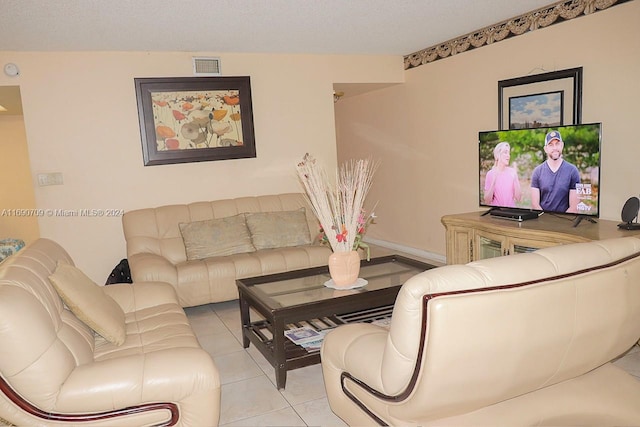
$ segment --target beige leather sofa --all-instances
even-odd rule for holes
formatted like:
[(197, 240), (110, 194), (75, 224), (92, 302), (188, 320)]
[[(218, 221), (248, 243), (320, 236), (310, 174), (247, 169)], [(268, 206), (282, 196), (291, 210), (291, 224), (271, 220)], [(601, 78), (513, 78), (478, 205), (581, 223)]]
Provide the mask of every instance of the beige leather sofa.
[(331, 409), (349, 425), (490, 426), (568, 425), (573, 426), (640, 425), (640, 381), (610, 362), (635, 345), (640, 335), (640, 239), (629, 237), (614, 240), (558, 246), (527, 254), (508, 256), (429, 270), (413, 277), (401, 289), (394, 308), (390, 330), (367, 324), (343, 325), (326, 335), (321, 352), (323, 373)]
[[(195, 426), (217, 425), (219, 419), (220, 387), (218, 372), (209, 354), (200, 347), (172, 287), (163, 283), (148, 283), (120, 284), (103, 287), (93, 284), (96, 290), (106, 293), (124, 312), (124, 342), (118, 346), (98, 335), (65, 306), (48, 277), (59, 270), (57, 264), (72, 265), (72, 260), (63, 248), (51, 240), (39, 239), (0, 264), (0, 425), (8, 423), (21, 426), (45, 425), (120, 426), (164, 425)], [(99, 311), (101, 307), (91, 307), (91, 311)]]
[[(126, 212), (123, 218), (123, 226), (127, 247), (127, 256), (134, 281), (160, 281), (169, 283), (175, 287), (181, 304), (185, 307), (237, 299), (236, 279), (326, 265), (331, 252), (329, 247), (313, 243), (319, 232), (318, 222), (302, 193), (288, 193), (288, 194), (270, 195), (193, 203), (182, 205), (171, 205)], [(196, 222), (235, 217), (243, 213), (253, 214), (279, 212), (283, 213), (299, 211), (303, 207), (307, 225), (306, 232), (307, 244), (291, 246), (261, 248), (257, 245), (258, 249), (227, 255), (188, 260), (180, 224), (188, 224)]]

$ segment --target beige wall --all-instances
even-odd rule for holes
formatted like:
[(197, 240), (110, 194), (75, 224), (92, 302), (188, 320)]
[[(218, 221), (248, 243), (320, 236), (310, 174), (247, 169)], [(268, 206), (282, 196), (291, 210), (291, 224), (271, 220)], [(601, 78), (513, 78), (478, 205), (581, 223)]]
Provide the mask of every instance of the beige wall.
[(582, 66), (584, 73), (582, 122), (603, 122), (601, 185), (601, 218), (620, 221), (620, 211), (626, 199), (640, 194), (640, 145), (638, 129), (639, 118), (640, 78), (640, 2), (629, 2), (612, 8), (448, 58), (407, 71), (405, 84), (342, 100), (336, 104), (338, 160), (371, 155), (382, 160), (369, 200), (379, 200), (377, 225), (368, 229), (370, 237), (441, 255), (445, 253), (444, 229), (439, 219), (446, 214), (481, 210), (478, 203), (477, 137), (480, 130), (491, 130), (497, 128), (497, 81), (521, 76)]
[(39, 237), (37, 217), (32, 215), (37, 213), (33, 210), (36, 206), (34, 194), (34, 188), (30, 171), (29, 157), (23, 117), (18, 115), (0, 116), (0, 239), (9, 238), (17, 238), (29, 243)]
[[(0, 74), (0, 84), (21, 86), (33, 183), (38, 172), (62, 172), (64, 186), (35, 187), (36, 207), (43, 209), (130, 209), (174, 203), (300, 190), (293, 167), (305, 152), (311, 152), (330, 169), (336, 166), (336, 137), (339, 160), (372, 155), (382, 161), (369, 201), (378, 201), (378, 225), (369, 228), (370, 237), (440, 255), (445, 253), (444, 231), (439, 219), (443, 214), (477, 210), (477, 131), (497, 127), (497, 81), (528, 74), (584, 66), (583, 122), (603, 121), (603, 145), (601, 217), (618, 221), (624, 200), (639, 193), (640, 169), (636, 165), (639, 152), (636, 128), (640, 95), (640, 2), (629, 2), (610, 9), (403, 72), (401, 57), (377, 56), (285, 55), (194, 53), (0, 52), (0, 63), (17, 62), (22, 74), (14, 79)], [(251, 75), (257, 158), (149, 167), (143, 167), (133, 77), (191, 76), (191, 55), (221, 56), (223, 75)], [(41, 236), (58, 240), (93, 279), (100, 283), (125, 253), (120, 218), (44, 217), (38, 218)], [(403, 83), (342, 100), (334, 106), (331, 94), (333, 83)]]
[[(65, 185), (34, 188), (38, 208), (72, 210), (87, 209), (132, 209), (177, 203), (302, 190), (295, 175), (295, 165), (306, 152), (311, 152), (330, 169), (336, 166), (336, 149), (332, 86), (334, 82), (401, 82), (404, 78), (402, 58), (394, 56), (268, 55), (261, 54), (77, 52), (68, 53), (0, 52), (1, 63), (15, 62), (22, 71), (18, 78), (0, 77), (0, 85), (20, 85), (22, 94), (32, 173), (62, 172)], [(220, 56), (223, 75), (251, 76), (257, 158), (144, 167), (143, 163), (134, 85), (134, 77), (191, 76), (193, 55)], [(118, 261), (126, 256), (120, 218), (63, 217), (46, 216), (38, 218), (41, 235), (58, 241), (68, 250), (78, 265), (96, 282), (102, 283)]]

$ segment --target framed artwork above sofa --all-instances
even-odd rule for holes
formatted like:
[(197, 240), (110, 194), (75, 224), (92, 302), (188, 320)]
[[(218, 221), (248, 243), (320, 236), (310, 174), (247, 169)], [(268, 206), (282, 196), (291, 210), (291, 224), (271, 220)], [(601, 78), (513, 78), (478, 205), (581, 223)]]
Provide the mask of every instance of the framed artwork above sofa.
[(142, 143), (144, 166), (192, 162), (247, 158), (256, 157), (250, 82), (250, 76), (234, 77), (138, 78), (134, 78)]

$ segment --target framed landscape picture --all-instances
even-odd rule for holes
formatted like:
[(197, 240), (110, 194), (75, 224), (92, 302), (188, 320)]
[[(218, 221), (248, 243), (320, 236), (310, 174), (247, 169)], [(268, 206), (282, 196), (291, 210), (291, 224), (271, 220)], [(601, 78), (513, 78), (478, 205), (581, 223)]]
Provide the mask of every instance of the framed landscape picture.
[(581, 123), (582, 71), (582, 67), (526, 76), (498, 81), (498, 104), (499, 130), (539, 127), (557, 126)]
[(134, 78), (136, 92), (144, 162), (144, 166), (167, 164), (256, 157), (250, 82), (250, 77), (196, 77), (174, 78)]
[(510, 97), (508, 105), (509, 110), (508, 123), (508, 129), (518, 129), (557, 126), (563, 125), (564, 120), (564, 90), (554, 92)]

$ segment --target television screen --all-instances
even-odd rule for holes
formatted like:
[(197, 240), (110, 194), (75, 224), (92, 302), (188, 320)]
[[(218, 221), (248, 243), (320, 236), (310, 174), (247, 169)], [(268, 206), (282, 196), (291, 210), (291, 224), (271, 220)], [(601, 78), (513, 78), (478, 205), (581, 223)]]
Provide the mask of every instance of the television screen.
[(599, 183), (601, 136), (601, 123), (507, 130), (485, 131), (479, 132), (479, 183), (480, 205), (495, 208), (504, 208), (594, 216), (599, 216)]

